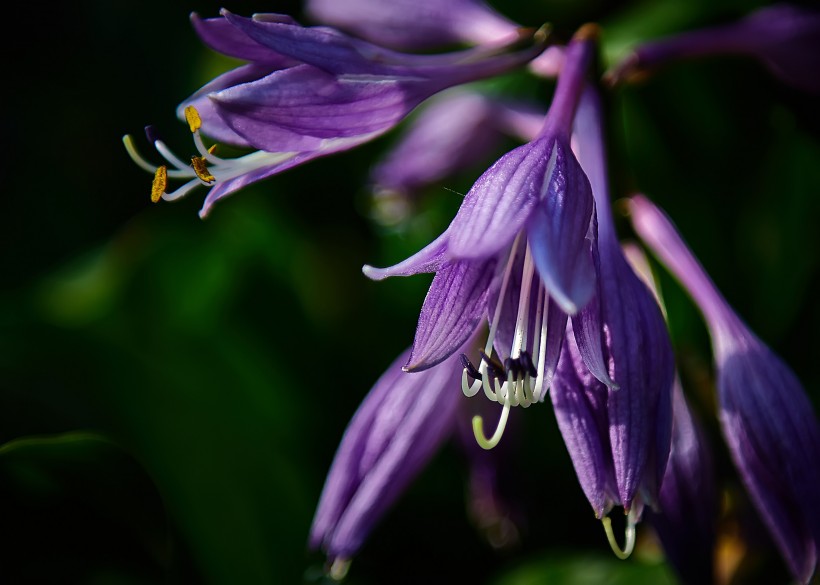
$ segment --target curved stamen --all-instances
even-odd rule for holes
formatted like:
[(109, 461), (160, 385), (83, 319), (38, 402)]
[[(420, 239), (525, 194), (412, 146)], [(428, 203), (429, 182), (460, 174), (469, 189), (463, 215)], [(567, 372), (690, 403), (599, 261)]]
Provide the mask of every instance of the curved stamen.
[(509, 414), (510, 406), (509, 395), (506, 396), (497, 427), (491, 438), (487, 439), (484, 433), (482, 416), (478, 415), (474, 416), (472, 420), (473, 431), (478, 445), (487, 451), (498, 445), (503, 434)]
[(632, 553), (634, 549), (636, 538), (636, 529), (635, 531), (636, 520), (631, 511), (627, 516), (627, 524), (625, 530), (625, 544), (622, 550), (618, 544), (613, 532), (610, 519), (607, 515), (602, 518), (602, 522), (608, 541), (613, 552), (619, 559), (624, 560), (628, 558)]

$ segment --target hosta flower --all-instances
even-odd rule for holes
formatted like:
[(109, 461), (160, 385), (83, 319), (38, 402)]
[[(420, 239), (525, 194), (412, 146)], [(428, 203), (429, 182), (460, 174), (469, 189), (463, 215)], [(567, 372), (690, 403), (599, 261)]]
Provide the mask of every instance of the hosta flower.
[(455, 428), (457, 406), (461, 397), (454, 389), (458, 378), (457, 366), (435, 368), (419, 374), (408, 374), (401, 370), (408, 356), (406, 351), (384, 373), (362, 403), (347, 428), (327, 477), (310, 533), (311, 548), (323, 548), (331, 564), (330, 574), (337, 577), (344, 575), (351, 558), (359, 549), (374, 526), (418, 474)]
[(639, 45), (606, 76), (611, 84), (642, 77), (661, 67), (678, 60), (723, 55), (741, 55), (757, 58), (780, 80), (793, 86), (809, 92), (820, 94), (820, 12), (790, 4), (777, 4), (759, 9), (737, 22), (715, 27), (687, 32)]
[(386, 219), (401, 219), (401, 211), (409, 206), (416, 194), (426, 187), (487, 160), (509, 135), (524, 141), (534, 140), (543, 125), (545, 112), (519, 102), (504, 100), (464, 88), (455, 88), (433, 97), (419, 109), (396, 143), (374, 166), (370, 174), (376, 203), (384, 210), (394, 209), (393, 213), (383, 214)]
[(630, 201), (630, 213), (635, 229), (642, 239), (684, 286), (703, 313), (711, 336), (717, 375), (717, 387), (721, 426), (726, 443), (743, 482), (795, 579), (807, 584), (815, 571), (820, 545), (820, 427), (810, 402), (793, 372), (742, 321), (732, 309), (685, 244), (668, 218), (644, 196), (635, 196)]
[[(587, 319), (573, 321), (574, 335), (567, 335), (561, 360), (553, 382), (552, 398), (557, 420), (582, 487), (597, 517), (603, 520), (613, 548), (619, 556), (628, 556), (634, 543), (635, 526), (646, 504), (657, 505), (660, 486), (668, 458), (671, 428), (671, 394), (674, 371), (672, 348), (660, 308), (653, 294), (631, 268), (622, 251), (611, 215), (604, 152), (600, 103), (593, 89), (588, 86), (579, 105), (573, 132), (573, 143), (580, 163), (591, 183), (599, 221), (599, 273), (596, 295), (581, 312), (598, 314)], [(574, 341), (583, 338), (602, 344), (606, 372), (602, 376), (589, 368), (583, 355), (584, 347)], [(617, 504), (627, 513), (627, 541), (622, 552), (612, 537), (608, 513)], [(603, 323), (605, 335), (602, 340), (600, 329), (577, 330), (585, 323)], [(609, 388), (600, 382), (606, 375), (618, 386)]]
[[(167, 163), (156, 167), (139, 156), (130, 137), (125, 137), (126, 148), (138, 164), (155, 175), (152, 199), (175, 200), (201, 185), (211, 187), (200, 214), (203, 218), (218, 200), (247, 185), (313, 159), (360, 145), (388, 131), (425, 99), (449, 87), (504, 73), (527, 62), (543, 50), (544, 32), (523, 32), (505, 47), (481, 48), (439, 55), (414, 55), (392, 51), (345, 35), (327, 27), (302, 27), (287, 16), (263, 13), (247, 19), (223, 10), (221, 18), (202, 20), (194, 16), (194, 24), (202, 39), (213, 49), (250, 62), (215, 79), (181, 105), (180, 114), (188, 121), (199, 154), (187, 162), (177, 157), (150, 132), (149, 138)], [(222, 158), (203, 143), (199, 130), (217, 140), (257, 150), (234, 160)], [(169, 193), (166, 188), (170, 179), (188, 179), (184, 185)]]
[(306, 10), (309, 15), (318, 21), (350, 32), (382, 46), (406, 50), (433, 48), (453, 43), (486, 44), (507, 40), (515, 35), (518, 25), (510, 21), (479, 0), (392, 0), (388, 2), (381, 0), (308, 0)]
[[(557, 360), (567, 315), (574, 315), (590, 300), (595, 288), (593, 199), (587, 179), (571, 151), (569, 143), (571, 123), (595, 47), (595, 28), (583, 27), (570, 44), (549, 112), (538, 138), (506, 154), (480, 177), (466, 196), (454, 220), (439, 238), (410, 258), (390, 268), (378, 269), (366, 265), (364, 273), (374, 279), (427, 272), (436, 273), (422, 308), (412, 350), (405, 369), (419, 372), (445, 360), (461, 347), (487, 315), (491, 324), (483, 358), (477, 368), (465, 358), (461, 388), (470, 397), (483, 388), (487, 397), (504, 405), (497, 431), (489, 441), (483, 435), (480, 419), (476, 419), (476, 435), (487, 449), (498, 443), (511, 406), (528, 406), (539, 398), (548, 386)], [(600, 340), (590, 345), (588, 356), (600, 356)], [(501, 359), (493, 357), (494, 347)]]

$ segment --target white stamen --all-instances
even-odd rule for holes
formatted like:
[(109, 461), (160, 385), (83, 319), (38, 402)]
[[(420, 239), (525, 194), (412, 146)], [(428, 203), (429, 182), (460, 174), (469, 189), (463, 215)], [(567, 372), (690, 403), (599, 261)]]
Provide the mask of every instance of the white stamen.
[(504, 403), (497, 427), (491, 438), (487, 439), (484, 433), (483, 426), (483, 421), (481, 416), (474, 416), (472, 420), (473, 431), (477, 442), (479, 446), (486, 450), (492, 449), (499, 443), (504, 431), (509, 414), (511, 404), (507, 398)]
[(543, 300), (543, 308), (540, 314), (540, 334), (537, 364), (537, 376), (535, 388), (533, 391), (534, 396), (534, 400), (542, 400), (549, 388), (544, 388), (545, 374), (545, 362), (547, 341), (548, 325), (548, 321), (549, 297), (544, 293), (542, 297), (543, 283), (539, 288), (539, 295)]
[(162, 140), (155, 140), (153, 144), (156, 149), (166, 160), (168, 162), (180, 170), (186, 170), (191, 164), (184, 162), (175, 155), (172, 152)]

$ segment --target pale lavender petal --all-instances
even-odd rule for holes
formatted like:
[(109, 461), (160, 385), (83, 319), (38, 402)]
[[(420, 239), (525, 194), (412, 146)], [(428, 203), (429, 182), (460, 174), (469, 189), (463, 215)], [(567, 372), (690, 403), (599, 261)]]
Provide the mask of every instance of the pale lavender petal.
[[(244, 32), (229, 22), (223, 17), (203, 19), (193, 12), (190, 17), (194, 29), (204, 44), (218, 52), (237, 59), (269, 65), (276, 69), (283, 68), (299, 63), (291, 58), (280, 54), (252, 39)], [(291, 18), (284, 15), (279, 15), (291, 24), (297, 24)]]
[(555, 78), (560, 74), (565, 58), (564, 47), (554, 45), (547, 48), (544, 52), (534, 59), (528, 65), (528, 69), (540, 77), (549, 78)]
[(421, 371), (436, 365), (451, 356), (472, 336), (486, 312), (489, 286), (495, 272), (496, 262), (492, 259), (484, 261), (464, 261), (454, 262), (437, 271), (422, 307), (411, 354), (406, 366), (406, 371)]
[(689, 409), (681, 387), (680, 380), (676, 379), (673, 388), (673, 426), (670, 456), (660, 492), (658, 511), (647, 510), (647, 519), (656, 531), (669, 561), (686, 584), (697, 585), (713, 582), (714, 576), (714, 562), (718, 506), (713, 464), (704, 432)]
[(820, 427), (810, 402), (794, 374), (736, 315), (683, 241), (666, 215), (642, 195), (630, 199), (630, 215), (636, 232), (685, 287), (704, 315), (711, 335), (718, 376), (717, 386), (722, 430), (734, 462), (747, 489), (795, 578), (804, 584), (809, 581), (816, 568), (820, 545), (820, 500), (816, 497), (820, 480)]
[(544, 139), (514, 149), (502, 157), (483, 174), (469, 191), (449, 228), (450, 234), (449, 252), (453, 258), (484, 258), (492, 256), (509, 246), (527, 222), (537, 203), (541, 190), (546, 188), (545, 182), (551, 145)]
[(345, 433), (328, 475), (310, 533), (310, 543), (313, 548), (323, 547), (330, 559), (348, 559), (357, 552), (375, 525), (427, 463), (454, 428), (456, 410), (460, 397), (458, 387), (460, 371), (456, 359), (450, 364), (421, 373), (407, 374), (400, 369), (407, 356), (406, 351), (389, 368), (364, 400)]
[(363, 268), (363, 273), (372, 280), (381, 280), (393, 276), (406, 276), (429, 272), (435, 272), (443, 268), (447, 260), (445, 256), (449, 235), (446, 231), (435, 240), (414, 255), (395, 265), (385, 268), (376, 268), (366, 264)]
[(562, 355), (550, 391), (557, 422), (583, 491), (590, 503), (597, 518), (603, 518), (618, 500), (607, 429), (607, 388), (591, 375), (578, 351), (571, 325), (568, 323)]
[(423, 49), (461, 42), (481, 44), (501, 41), (515, 35), (518, 26), (497, 13), (484, 3), (477, 0), (392, 0), (388, 2), (381, 0), (349, 0), (343, 3), (336, 0), (308, 0), (306, 9), (309, 15), (317, 21), (343, 29), (382, 46), (408, 50)]
[(219, 115), (213, 101), (209, 98), (210, 94), (241, 84), (258, 80), (266, 76), (279, 68), (253, 63), (241, 66), (217, 77), (180, 104), (177, 109), (177, 116), (180, 120), (185, 121), (184, 111), (187, 106), (194, 106), (197, 110), (203, 123), (202, 132), (217, 141), (243, 147), (250, 147), (249, 143), (230, 128)]
[(591, 254), (590, 228), (594, 205), (589, 181), (571, 151), (568, 143), (560, 139), (556, 139), (550, 152), (549, 167), (544, 170), (542, 183), (535, 186), (539, 200), (527, 223), (527, 234), (537, 269), (550, 294), (567, 314), (573, 315), (591, 299), (595, 288), (595, 271)]

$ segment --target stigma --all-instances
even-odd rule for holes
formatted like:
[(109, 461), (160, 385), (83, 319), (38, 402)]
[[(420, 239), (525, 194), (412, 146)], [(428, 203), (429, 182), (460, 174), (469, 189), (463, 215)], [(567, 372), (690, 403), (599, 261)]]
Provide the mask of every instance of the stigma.
[[(298, 152), (275, 152), (257, 151), (235, 158), (222, 158), (215, 155), (216, 144), (206, 147), (200, 132), (202, 121), (199, 113), (194, 106), (189, 105), (184, 110), (185, 118), (192, 135), (197, 154), (190, 157), (190, 162), (186, 162), (178, 156), (161, 140), (156, 137), (150, 127), (145, 130), (157, 152), (165, 161), (159, 165), (152, 164), (137, 151), (133, 137), (129, 135), (123, 136), (123, 143), (131, 159), (139, 166), (154, 176), (151, 192), (151, 200), (157, 203), (160, 199), (171, 201), (181, 198), (200, 186), (209, 188), (264, 168), (274, 166), (296, 156)], [(186, 182), (174, 190), (168, 191), (169, 180), (181, 180)]]
[[(530, 247), (520, 232), (512, 245), (504, 270), (486, 344), (479, 352), (481, 359), (477, 368), (462, 353), (462, 392), (469, 397), (475, 396), (482, 388), (487, 398), (502, 405), (501, 415), (495, 431), (489, 439), (484, 433), (483, 422), (481, 416), (474, 416), (472, 423), (477, 443), (484, 449), (491, 449), (499, 443), (504, 431), (511, 407), (520, 406), (524, 408), (542, 400), (548, 389), (545, 380), (545, 370), (549, 298), (543, 283), (538, 279), (537, 286), (533, 288), (533, 279), (537, 277)], [(506, 356), (502, 361), (493, 357), (498, 328), (506, 296), (509, 292), (511, 277), (521, 245), (525, 247), (515, 327), (510, 348), (506, 348)]]

